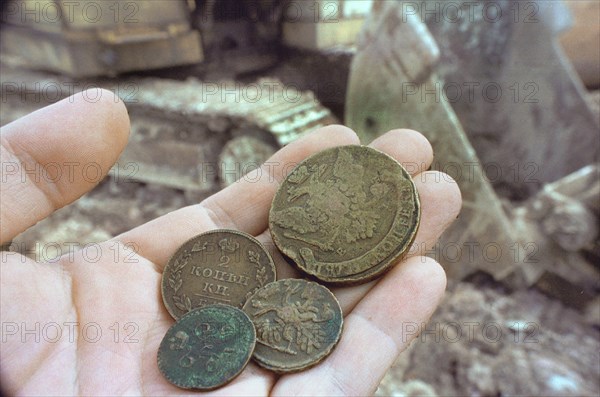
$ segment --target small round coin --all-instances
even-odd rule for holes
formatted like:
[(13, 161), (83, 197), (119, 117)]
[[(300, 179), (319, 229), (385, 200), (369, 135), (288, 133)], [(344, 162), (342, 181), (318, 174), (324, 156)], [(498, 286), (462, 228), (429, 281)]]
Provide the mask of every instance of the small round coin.
[(232, 380), (245, 368), (254, 350), (256, 339), (255, 329), (251, 321), (245, 313), (239, 309), (227, 305), (217, 304), (193, 310), (178, 320), (167, 332), (160, 345), (157, 358), (159, 370), (169, 382), (181, 388), (188, 389), (210, 390), (222, 386)]
[(342, 311), (336, 298), (327, 288), (314, 282), (300, 279), (286, 279), (271, 283), (257, 291), (246, 303), (243, 308), (255, 325), (257, 334), (257, 342), (253, 357), (258, 364), (274, 372), (283, 373), (301, 371), (317, 364), (330, 354), (341, 336), (343, 320)]
[(420, 220), (420, 204), (416, 187), (407, 171), (394, 158), (369, 147), (353, 145), (332, 148), (319, 152), (300, 163), (285, 179), (274, 196), (269, 216), (269, 227), (274, 242), (280, 251), (303, 271), (324, 282), (336, 284), (355, 284), (369, 281), (384, 273), (408, 250), (416, 235)]
[(161, 287), (163, 301), (169, 313), (176, 319), (195, 308), (216, 303), (226, 304), (241, 308), (247, 299), (259, 288), (276, 279), (276, 272), (272, 258), (261, 243), (253, 237), (243, 232), (222, 229), (206, 232), (189, 240), (181, 246), (169, 260), (163, 272)]

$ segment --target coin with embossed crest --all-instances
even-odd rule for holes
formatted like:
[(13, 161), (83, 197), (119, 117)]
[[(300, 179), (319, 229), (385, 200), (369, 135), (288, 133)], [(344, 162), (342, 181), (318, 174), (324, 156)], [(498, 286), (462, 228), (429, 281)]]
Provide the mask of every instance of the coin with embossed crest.
[(189, 240), (181, 246), (169, 260), (163, 272), (161, 290), (164, 303), (169, 313), (176, 319), (195, 308), (217, 303), (227, 304), (240, 308), (257, 289), (276, 279), (276, 272), (272, 258), (261, 243), (253, 237), (243, 232), (222, 229), (203, 233)]
[(244, 368), (247, 364), (255, 347), (256, 337), (255, 329), (251, 321), (245, 313), (239, 309), (226, 305), (218, 304), (203, 307), (192, 311), (183, 316), (168, 330), (159, 347), (157, 359), (159, 370), (169, 382), (181, 388), (190, 389), (210, 390), (222, 386), (236, 377)]
[(258, 364), (270, 370), (280, 373), (301, 371), (317, 364), (330, 354), (341, 336), (343, 320), (342, 311), (336, 298), (327, 288), (314, 282), (300, 279), (286, 279), (271, 283), (257, 291), (245, 304), (243, 308), (256, 327), (257, 341), (253, 357)]
[(420, 219), (420, 204), (416, 187), (407, 171), (393, 158), (372, 148), (354, 145), (336, 147), (319, 152), (300, 163), (285, 179), (274, 196), (269, 216), (269, 227), (274, 242), (280, 251), (303, 271), (325, 282), (340, 284), (354, 284), (368, 281), (388, 270), (408, 250), (416, 235)]

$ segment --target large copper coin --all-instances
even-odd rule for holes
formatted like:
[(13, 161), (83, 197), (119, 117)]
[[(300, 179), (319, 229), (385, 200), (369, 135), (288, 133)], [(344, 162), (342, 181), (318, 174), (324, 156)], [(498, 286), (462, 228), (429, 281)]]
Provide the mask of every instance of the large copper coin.
[(322, 151), (304, 160), (287, 176), (274, 197), (269, 217), (270, 231), (277, 248), (303, 271), (325, 282), (341, 284), (354, 284), (368, 281), (384, 273), (408, 250), (416, 235), (420, 219), (420, 204), (416, 188), (409, 174), (398, 162), (389, 156), (374, 149), (363, 146), (341, 146)]
[(298, 279), (286, 279), (271, 283), (257, 291), (246, 303), (243, 308), (255, 325), (257, 334), (257, 342), (253, 358), (258, 364), (270, 370), (280, 373), (300, 371), (315, 365), (324, 359), (333, 349), (339, 340), (342, 330), (343, 318), (341, 309), (337, 300), (327, 288), (314, 282)]
[(208, 306), (194, 310), (183, 316), (168, 330), (159, 347), (157, 360), (159, 369), (169, 382), (181, 388), (208, 390), (219, 387), (229, 382), (239, 374), (247, 364), (255, 347), (256, 337), (255, 328), (246, 314), (239, 309), (230, 306), (218, 304)]
[(275, 267), (272, 258), (260, 242), (248, 234), (232, 230), (214, 230), (197, 236), (184, 243), (169, 260), (163, 272), (161, 289), (164, 303), (169, 313), (176, 319), (195, 308), (216, 303), (222, 303), (241, 308), (247, 299), (259, 288), (276, 279)]

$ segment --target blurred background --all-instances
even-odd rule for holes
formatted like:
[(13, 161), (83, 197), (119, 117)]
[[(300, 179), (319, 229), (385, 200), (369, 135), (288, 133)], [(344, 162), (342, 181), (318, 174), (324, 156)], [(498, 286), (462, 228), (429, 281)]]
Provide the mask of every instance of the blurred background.
[[(234, 182), (269, 158), (277, 149), (320, 126), (341, 122), (356, 130), (365, 144), (391, 128), (405, 127), (422, 131), (432, 142), (436, 157), (433, 167), (451, 175), (462, 188), (464, 203), (461, 215), (429, 254), (443, 264), (450, 278), (447, 296), (428, 324), (405, 324), (398, 332), (404, 335), (421, 334), (384, 378), (376, 394), (383, 396), (453, 395), (498, 396), (519, 394), (569, 396), (600, 395), (600, 170), (600, 1), (380, 1), (358, 0), (306, 1), (280, 0), (94, 0), (2, 1), (0, 67), (1, 96), (0, 124), (6, 124), (30, 112), (83, 90), (97, 87), (110, 88), (127, 103), (132, 125), (131, 141), (116, 165), (94, 191), (17, 237), (7, 248), (40, 260), (52, 260), (72, 249), (104, 240), (182, 206), (196, 202)], [(92, 161), (73, 169), (93, 179), (97, 174)]]

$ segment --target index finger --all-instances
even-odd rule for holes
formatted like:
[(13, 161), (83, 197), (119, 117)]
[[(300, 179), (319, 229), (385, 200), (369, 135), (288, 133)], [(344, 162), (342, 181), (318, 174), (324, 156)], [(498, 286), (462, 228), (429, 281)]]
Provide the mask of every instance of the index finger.
[(2, 179), (0, 183), (0, 227), (0, 241), (6, 242), (49, 215), (55, 210), (72, 202), (97, 185), (109, 171), (126, 144), (129, 132), (129, 118), (123, 102), (112, 92), (101, 89), (84, 91), (21, 118), (3, 127), (0, 136), (0, 149), (2, 160)]

